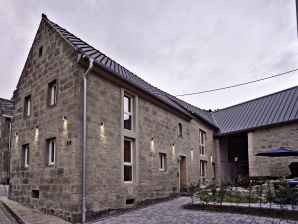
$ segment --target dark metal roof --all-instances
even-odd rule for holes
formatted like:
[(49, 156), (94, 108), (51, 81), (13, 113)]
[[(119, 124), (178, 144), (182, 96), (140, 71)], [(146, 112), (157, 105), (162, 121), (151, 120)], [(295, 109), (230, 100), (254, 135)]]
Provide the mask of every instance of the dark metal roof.
[(13, 101), (1, 98), (0, 99), (0, 112), (2, 115), (13, 116), (13, 110), (14, 104), (13, 106)]
[(291, 88), (278, 92), (255, 99), (236, 105), (213, 112), (213, 117), (217, 124), (220, 128), (219, 135), (224, 134), (242, 131), (259, 127), (297, 120), (298, 120), (298, 86), (296, 86)]
[(218, 128), (213, 120), (212, 115), (209, 111), (203, 110), (187, 103), (157, 88), (148, 83), (104, 54), (98, 50), (91, 46), (63, 28), (56, 24), (51, 21), (43, 14), (42, 17), (46, 21), (68, 42), (77, 50), (82, 54), (94, 59), (94, 63), (104, 69), (108, 71), (117, 77), (148, 94), (154, 97), (167, 105), (189, 117), (196, 117), (204, 121), (213, 127)]

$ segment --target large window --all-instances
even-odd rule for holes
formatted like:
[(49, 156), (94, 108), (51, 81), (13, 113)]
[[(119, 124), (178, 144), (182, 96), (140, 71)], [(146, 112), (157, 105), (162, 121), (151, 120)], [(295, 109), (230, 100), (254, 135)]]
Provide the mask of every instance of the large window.
[(124, 129), (131, 130), (132, 130), (133, 122), (133, 98), (129, 96), (125, 95), (124, 98)]
[(206, 185), (206, 177), (207, 165), (207, 161), (201, 160), (200, 161), (200, 171), (201, 183), (202, 185)]
[(46, 157), (47, 165), (55, 165), (56, 159), (56, 139), (54, 138), (50, 139), (47, 140)]
[(23, 145), (22, 150), (22, 163), (24, 168), (28, 168), (29, 166), (29, 144), (25, 144), (27, 145)]
[(27, 95), (29, 96), (25, 97), (24, 104), (24, 113), (25, 117), (29, 117), (31, 114), (31, 95)]
[(124, 142), (124, 182), (132, 182), (133, 180), (133, 148), (132, 141), (130, 140), (125, 139)]
[(205, 146), (206, 136), (206, 132), (202, 130), (199, 130), (199, 143), (200, 153), (201, 155), (205, 155)]
[(56, 105), (57, 101), (57, 81), (55, 80), (53, 81), (50, 83), (49, 82), (48, 89), (48, 102), (50, 106)]
[(159, 153), (159, 170), (163, 172), (165, 172), (167, 167), (165, 166), (167, 165), (166, 160), (166, 154), (164, 153)]

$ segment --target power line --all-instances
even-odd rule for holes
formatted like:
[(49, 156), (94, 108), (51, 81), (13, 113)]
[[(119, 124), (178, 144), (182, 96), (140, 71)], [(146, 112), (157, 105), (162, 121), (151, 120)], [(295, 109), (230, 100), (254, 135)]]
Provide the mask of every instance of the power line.
[(243, 83), (233, 85), (219, 88), (208, 90), (198, 92), (182, 94), (178, 95), (176, 95), (177, 97), (180, 96), (186, 96), (200, 94), (211, 92), (213, 92), (226, 89), (232, 88), (249, 84), (265, 80), (273, 78), (284, 75), (294, 72), (298, 70), (298, 68), (296, 69), (285, 72), (274, 75), (259, 79)]

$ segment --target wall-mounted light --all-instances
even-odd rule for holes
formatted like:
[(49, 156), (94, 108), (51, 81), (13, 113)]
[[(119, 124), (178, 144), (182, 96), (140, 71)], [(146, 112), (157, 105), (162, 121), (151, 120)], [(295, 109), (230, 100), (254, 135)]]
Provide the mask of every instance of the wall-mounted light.
[(101, 122), (100, 126), (101, 125), (102, 128), (104, 126), (104, 122)]
[(213, 155), (211, 155), (210, 160), (212, 164), (213, 162)]
[(34, 127), (37, 129), (40, 127), (37, 125)]
[(15, 136), (18, 136), (18, 132), (17, 133), (16, 131)]
[(67, 117), (65, 116), (63, 116), (63, 120), (66, 121), (67, 119)]
[(152, 136), (151, 141), (154, 141), (154, 138)]

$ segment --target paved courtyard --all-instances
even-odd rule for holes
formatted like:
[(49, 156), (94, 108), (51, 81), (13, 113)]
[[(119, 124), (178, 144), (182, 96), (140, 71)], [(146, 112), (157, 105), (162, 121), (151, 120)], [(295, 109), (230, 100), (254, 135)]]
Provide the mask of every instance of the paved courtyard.
[(208, 212), (187, 210), (180, 208), (180, 206), (188, 202), (190, 202), (190, 198), (184, 197), (180, 197), (180, 198), (166, 202), (144, 208), (135, 210), (122, 215), (109, 218), (99, 221), (95, 222), (95, 224), (199, 224), (217, 224), (221, 223), (223, 224), (246, 223), (253, 224), (251, 223), (273, 224), (277, 223), (281, 224), (288, 223), (298, 223), (293, 221), (286, 220), (282, 220), (270, 218), (236, 214)]

